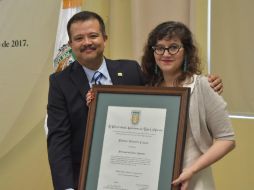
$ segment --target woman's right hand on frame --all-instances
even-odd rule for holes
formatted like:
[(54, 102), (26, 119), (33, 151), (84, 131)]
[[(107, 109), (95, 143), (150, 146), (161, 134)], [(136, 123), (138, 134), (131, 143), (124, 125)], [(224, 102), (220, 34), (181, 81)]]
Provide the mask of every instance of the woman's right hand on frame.
[(181, 173), (179, 177), (172, 182), (173, 185), (176, 186), (180, 185), (181, 189), (180, 187), (180, 190), (188, 190), (189, 182), (193, 175), (194, 174), (192, 170), (191, 172), (191, 169), (187, 168), (185, 169), (184, 169), (182, 173)]
[(91, 89), (87, 92), (86, 97), (86, 105), (89, 106), (92, 101), (95, 97), (94, 93), (92, 89)]

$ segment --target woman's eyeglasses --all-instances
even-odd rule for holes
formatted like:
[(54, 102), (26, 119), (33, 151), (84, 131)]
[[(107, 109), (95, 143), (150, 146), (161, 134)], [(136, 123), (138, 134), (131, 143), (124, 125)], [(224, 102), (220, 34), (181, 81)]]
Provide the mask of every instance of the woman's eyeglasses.
[(182, 47), (182, 45), (181, 45), (176, 44), (172, 45), (166, 48), (167, 47), (159, 46), (152, 46), (152, 48), (157, 55), (162, 55), (166, 52), (164, 51), (167, 50), (169, 54), (173, 55), (178, 53), (179, 51)]

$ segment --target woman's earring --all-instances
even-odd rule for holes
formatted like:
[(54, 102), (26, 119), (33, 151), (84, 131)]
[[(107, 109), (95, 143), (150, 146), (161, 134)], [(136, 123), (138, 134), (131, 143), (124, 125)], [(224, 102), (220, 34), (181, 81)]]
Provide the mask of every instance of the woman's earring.
[(183, 71), (186, 72), (187, 72), (187, 66), (188, 62), (187, 57), (186, 55), (184, 60)]
[(154, 70), (156, 76), (158, 73), (158, 67), (159, 66), (155, 65), (155, 69)]

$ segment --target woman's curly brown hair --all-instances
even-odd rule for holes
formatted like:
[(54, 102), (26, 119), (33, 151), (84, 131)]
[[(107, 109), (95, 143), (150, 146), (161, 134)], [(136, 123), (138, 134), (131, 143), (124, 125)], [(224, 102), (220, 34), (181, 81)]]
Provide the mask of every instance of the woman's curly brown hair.
[(168, 39), (179, 38), (183, 46), (185, 54), (185, 58), (184, 58), (187, 63), (186, 71), (182, 72), (182, 74), (178, 77), (174, 83), (176, 87), (187, 78), (185, 77), (190, 77), (194, 74), (201, 74), (200, 65), (200, 58), (199, 60), (197, 49), (193, 41), (192, 34), (188, 28), (183, 23), (172, 21), (167, 21), (169, 22), (164, 22), (155, 27), (151, 32), (148, 37), (147, 43), (144, 48), (144, 53), (142, 57), (141, 64), (142, 69), (147, 80), (148, 81), (148, 85), (155, 86), (159, 85), (164, 79), (161, 71), (158, 66), (156, 70), (156, 64), (154, 56), (154, 51), (151, 47), (155, 46), (158, 41), (164, 39)]

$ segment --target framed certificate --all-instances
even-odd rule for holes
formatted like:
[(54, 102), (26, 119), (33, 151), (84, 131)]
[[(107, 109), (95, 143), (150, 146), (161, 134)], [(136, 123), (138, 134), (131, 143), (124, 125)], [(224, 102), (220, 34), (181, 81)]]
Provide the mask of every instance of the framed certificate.
[(180, 175), (185, 141), (189, 96), (190, 92), (189, 88), (165, 88), (151, 87), (129, 86), (101, 86), (94, 86), (95, 99), (91, 103), (88, 116), (87, 127), (84, 144), (80, 175), (79, 190), (174, 190), (179, 188), (171, 185), (172, 181)]

